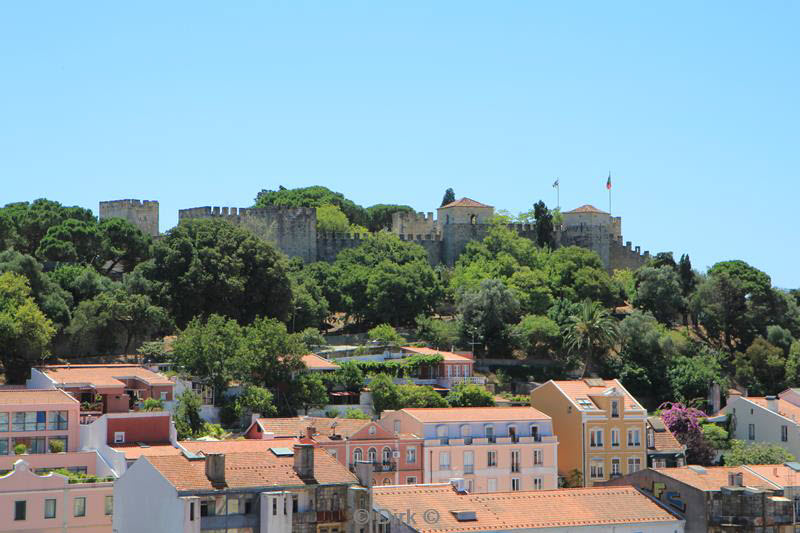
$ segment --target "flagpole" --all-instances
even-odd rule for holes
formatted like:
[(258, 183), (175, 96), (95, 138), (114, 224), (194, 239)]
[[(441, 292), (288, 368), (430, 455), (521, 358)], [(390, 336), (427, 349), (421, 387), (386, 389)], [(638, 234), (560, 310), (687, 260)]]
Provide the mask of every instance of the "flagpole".
[(557, 188), (556, 186), (557, 192), (557, 209), (560, 209), (560, 183), (561, 182), (557, 181)]
[(611, 214), (611, 186), (610, 182), (611, 178), (611, 174), (609, 170), (608, 184), (609, 184), (608, 188), (609, 200), (609, 214)]

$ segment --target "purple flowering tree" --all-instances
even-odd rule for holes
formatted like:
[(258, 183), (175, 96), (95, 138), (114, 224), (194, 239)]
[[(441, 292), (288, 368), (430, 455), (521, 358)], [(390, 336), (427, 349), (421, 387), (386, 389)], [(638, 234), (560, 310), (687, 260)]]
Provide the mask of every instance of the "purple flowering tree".
[(687, 464), (708, 465), (712, 464), (715, 455), (715, 451), (703, 434), (700, 421), (708, 417), (703, 411), (695, 408), (687, 407), (681, 403), (666, 402), (660, 406), (661, 418), (665, 425), (675, 436), (678, 441), (687, 447)]

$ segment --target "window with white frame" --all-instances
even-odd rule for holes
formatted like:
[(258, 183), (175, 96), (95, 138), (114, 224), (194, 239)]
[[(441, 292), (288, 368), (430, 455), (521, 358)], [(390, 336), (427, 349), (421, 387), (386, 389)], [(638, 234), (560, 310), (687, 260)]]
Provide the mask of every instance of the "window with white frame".
[(415, 476), (407, 476), (406, 479), (406, 484), (407, 484), (411, 485), (416, 484), (417, 481)]
[(470, 474), (474, 473), (474, 452), (470, 450), (463, 452), (463, 458), (464, 474)]
[(512, 478), (511, 481), (511, 490), (514, 491), (519, 491), (520, 489), (520, 479), (518, 478)]
[(495, 478), (489, 478), (487, 481), (487, 492), (496, 492), (497, 490), (497, 479)]
[(640, 440), (641, 432), (639, 429), (629, 429), (627, 432), (627, 447), (639, 447), (641, 444)]
[(114, 443), (117, 444), (125, 443), (125, 432), (114, 432)]
[(620, 445), (620, 430), (615, 428), (611, 430), (611, 446), (614, 447), (619, 447)]
[(401, 428), (401, 424), (400, 420), (394, 420), (393, 424), (394, 430), (395, 433), (399, 433)]
[(641, 459), (638, 457), (629, 457), (628, 460), (628, 473), (630, 474), (636, 472), (641, 469)]
[(531, 437), (533, 438), (534, 442), (541, 442), (541, 436), (540, 434), (538, 425), (531, 425), (530, 427)]
[(439, 453), (439, 466), (440, 470), (450, 470), (450, 457), (449, 452), (443, 451)]
[(382, 461), (385, 465), (391, 462), (392, 454), (392, 452), (390, 448), (386, 447), (384, 447), (382, 451)]
[(465, 444), (471, 444), (472, 442), (471, 430), (471, 426), (467, 424), (463, 424), (465, 425), (461, 425), (460, 430), (461, 436)]
[(617, 418), (620, 416), (619, 413), (619, 401), (617, 400), (612, 400), (611, 403), (611, 417), (613, 418)]
[(603, 448), (603, 429), (596, 428), (590, 430), (590, 447), (595, 448)]
[(468, 493), (470, 493), (474, 492), (474, 483), (473, 479), (467, 479), (466, 482), (466, 488)]
[(755, 424), (752, 423), (748, 425), (748, 439), (752, 441), (755, 440)]
[(485, 428), (485, 434), (488, 442), (490, 443), (494, 443), (496, 442), (494, 430), (494, 426), (492, 425), (486, 425)]
[(604, 465), (602, 459), (593, 459), (590, 464), (590, 479), (604, 479)]
[(361, 448), (355, 448), (353, 452), (353, 459), (354, 463), (357, 462), (362, 461), (363, 457)]
[(612, 458), (611, 463), (611, 475), (621, 475), (620, 459), (618, 458)]
[(787, 442), (788, 440), (788, 425), (782, 425), (781, 428), (781, 441), (783, 442)]
[(656, 458), (658, 459), (653, 459), (653, 468), (666, 468), (666, 459), (660, 458)]
[(416, 448), (414, 447), (408, 447), (406, 450), (406, 462), (410, 464), (412, 464), (416, 463)]
[(487, 467), (496, 467), (497, 465), (497, 452), (494, 450), (489, 450), (487, 453)]
[(328, 449), (329, 452), (333, 458), (337, 458), (337, 450), (335, 449)]
[(447, 426), (443, 425), (436, 426), (437, 437), (441, 444), (449, 444), (448, 434), (448, 430)]
[(543, 479), (540, 477), (534, 477), (533, 480), (533, 489), (536, 490), (542, 490), (543, 488)]
[(168, 392), (164, 391), (161, 391), (160, 394), (160, 399), (163, 401), (167, 401), (168, 397)]
[(517, 473), (521, 471), (520, 452), (519, 450), (511, 450), (511, 472)]
[(534, 449), (533, 452), (533, 463), (535, 466), (539, 466), (543, 465), (543, 450), (539, 449)]
[(377, 452), (375, 448), (369, 448), (368, 453), (368, 461), (372, 463), (376, 463), (377, 461)]
[(510, 438), (512, 443), (515, 443), (519, 442), (519, 439), (516, 426), (512, 425), (509, 425), (508, 430), (508, 434)]

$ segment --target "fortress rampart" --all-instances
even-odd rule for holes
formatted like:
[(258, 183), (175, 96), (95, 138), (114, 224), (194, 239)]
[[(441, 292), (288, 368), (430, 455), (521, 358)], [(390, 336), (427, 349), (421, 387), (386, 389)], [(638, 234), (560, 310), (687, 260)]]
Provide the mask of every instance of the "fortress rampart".
[(159, 201), (154, 201), (131, 199), (122, 199), (124, 200), (104, 201), (99, 203), (99, 219), (120, 218), (126, 220), (138, 228), (144, 233), (154, 237), (159, 236)]

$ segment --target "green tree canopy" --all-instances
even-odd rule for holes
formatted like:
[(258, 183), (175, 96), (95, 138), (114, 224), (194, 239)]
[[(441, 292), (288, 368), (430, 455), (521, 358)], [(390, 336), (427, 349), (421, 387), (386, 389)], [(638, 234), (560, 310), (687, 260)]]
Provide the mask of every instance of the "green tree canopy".
[(447, 403), (452, 407), (475, 407), (494, 406), (495, 402), (492, 394), (482, 386), (475, 384), (468, 384), (460, 383), (451, 389), (446, 398)]
[(350, 228), (350, 223), (346, 215), (338, 206), (328, 204), (316, 208), (316, 216), (317, 220), (316, 227), (318, 232), (341, 233), (348, 233)]
[(380, 324), (372, 328), (368, 332), (368, 336), (369, 340), (373, 341), (397, 346), (405, 343), (406, 341), (404, 337), (398, 333), (396, 329), (389, 324)]
[(443, 206), (447, 205), (456, 201), (456, 199), (454, 191), (452, 188), (447, 188), (444, 194), (441, 204), (441, 206)]
[(370, 232), (377, 232), (383, 230), (390, 230), (392, 227), (392, 217), (394, 213), (415, 213), (414, 209), (410, 206), (406, 205), (386, 204), (377, 204), (366, 208), (369, 221), (368, 228)]
[(512, 327), (512, 334), (516, 341), (516, 345), (532, 357), (548, 357), (560, 353), (561, 341), (561, 334), (559, 326), (556, 322), (546, 316), (540, 315), (524, 315), (520, 322)]
[(347, 217), (350, 223), (362, 226), (367, 226), (369, 222), (367, 212), (362, 206), (356, 204), (340, 193), (334, 192), (324, 186), (315, 186), (291, 189), (287, 189), (281, 186), (278, 190), (263, 190), (258, 193), (255, 202), (255, 207), (279, 206), (284, 207), (320, 207), (326, 205), (334, 205), (341, 209)]
[(461, 316), (462, 335), (470, 340), (474, 337), (484, 342), (490, 356), (500, 355), (508, 352), (512, 343), (511, 332), (508, 325), (516, 323), (519, 319), (520, 313), (519, 303), (512, 292), (501, 281), (494, 279), (486, 279), (474, 290), (462, 290), (458, 296), (458, 310)]
[(577, 313), (570, 317), (563, 331), (565, 347), (572, 352), (585, 352), (583, 375), (591, 373), (595, 355), (602, 357), (615, 345), (619, 338), (619, 330), (615, 321), (599, 303), (586, 299), (581, 303)]
[(636, 307), (648, 311), (661, 323), (671, 325), (683, 309), (683, 299), (681, 293), (680, 279), (674, 269), (667, 267), (657, 268), (645, 266), (635, 272), (635, 293), (632, 304)]
[(241, 329), (241, 341), (238, 346), (233, 372), (234, 376), (243, 381), (270, 388), (290, 382), (294, 375), (304, 370), (305, 366), (300, 357), (308, 351), (298, 334), (289, 334), (284, 324), (274, 319), (266, 318), (258, 318), (249, 325)]
[(746, 443), (740, 440), (734, 439), (730, 441), (730, 450), (724, 454), (724, 464), (727, 466), (734, 466), (754, 464), (779, 464), (794, 461), (795, 457), (787, 450), (779, 445), (774, 443), (762, 442)]

